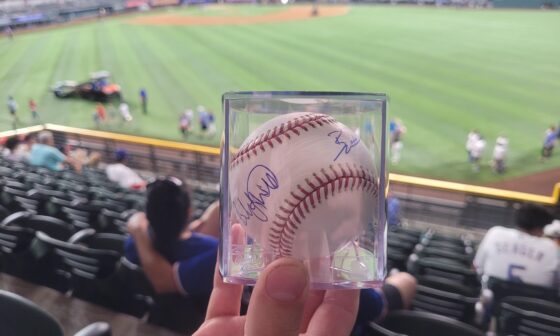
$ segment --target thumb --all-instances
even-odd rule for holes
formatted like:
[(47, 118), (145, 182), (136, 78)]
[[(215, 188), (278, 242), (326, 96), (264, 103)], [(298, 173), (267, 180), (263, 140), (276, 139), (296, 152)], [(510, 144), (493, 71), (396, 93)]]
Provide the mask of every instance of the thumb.
[(309, 283), (307, 270), (301, 262), (293, 259), (283, 258), (271, 263), (261, 275), (252, 294), (247, 315), (245, 330), (247, 336), (258, 336), (262, 335), (273, 336), (287, 336), (298, 335), (304, 307), (308, 292)]

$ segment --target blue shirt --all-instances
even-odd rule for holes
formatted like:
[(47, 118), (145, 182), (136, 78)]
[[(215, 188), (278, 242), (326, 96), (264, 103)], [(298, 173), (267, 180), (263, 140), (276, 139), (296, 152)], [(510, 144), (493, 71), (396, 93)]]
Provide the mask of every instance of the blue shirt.
[(399, 200), (395, 197), (389, 197), (387, 200), (387, 221), (390, 229), (396, 228), (400, 223), (400, 204)]
[(361, 289), (360, 292), (360, 297), (359, 308), (356, 321), (352, 335), (362, 335), (368, 323), (374, 321), (378, 320), (381, 316), (383, 312), (385, 304), (382, 294), (378, 291), (373, 289)]
[[(214, 271), (217, 258), (218, 246), (218, 240), (212, 237), (197, 233), (193, 233), (190, 238), (177, 240), (174, 247), (174, 259), (169, 261), (173, 263), (173, 271), (180, 291), (193, 297), (208, 299), (212, 291)], [(136, 264), (141, 264), (134, 240), (131, 236), (125, 242), (125, 257), (130, 261)]]
[(59, 171), (63, 169), (62, 164), (65, 160), (66, 156), (55, 147), (43, 144), (34, 144), (31, 150), (29, 157), (29, 162), (31, 165), (44, 167), (54, 171)]

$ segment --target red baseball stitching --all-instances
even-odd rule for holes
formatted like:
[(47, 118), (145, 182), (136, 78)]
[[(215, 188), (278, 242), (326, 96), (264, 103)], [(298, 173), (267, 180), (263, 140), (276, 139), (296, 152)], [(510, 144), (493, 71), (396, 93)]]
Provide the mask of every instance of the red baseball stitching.
[(267, 146), (272, 149), (275, 141), (279, 144), (283, 143), (282, 139), (283, 135), (287, 139), (291, 139), (292, 135), (297, 136), (301, 135), (302, 131), (306, 132), (310, 129), (308, 127), (314, 128), (336, 122), (334, 118), (330, 116), (322, 114), (310, 114), (296, 117), (278, 125), (262, 133), (238, 151), (233, 157), (231, 161), (231, 167), (233, 167), (246, 159), (250, 158), (252, 154), (257, 155), (258, 151), (265, 152)]
[(291, 256), (293, 239), (300, 224), (317, 204), (321, 204), (323, 199), (326, 200), (331, 196), (344, 191), (348, 191), (361, 190), (376, 197), (378, 190), (378, 186), (371, 173), (360, 166), (355, 165), (351, 166), (347, 162), (345, 165), (340, 164), (328, 166), (329, 173), (324, 167), (319, 173), (313, 173), (311, 177), (305, 178), (305, 185), (298, 184), (296, 189), (290, 192), (291, 197), (284, 200), (284, 204), (280, 207), (280, 211), (275, 214), (275, 218), (268, 237), (271, 247), (278, 252), (280, 256)]

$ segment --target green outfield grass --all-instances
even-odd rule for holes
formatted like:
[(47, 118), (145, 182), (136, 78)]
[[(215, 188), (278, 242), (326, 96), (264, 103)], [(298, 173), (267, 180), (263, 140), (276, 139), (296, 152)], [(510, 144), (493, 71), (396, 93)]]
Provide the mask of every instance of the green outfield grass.
[[(27, 98), (36, 98), (43, 121), (93, 129), (94, 104), (76, 100), (57, 100), (48, 89), (55, 81), (65, 79), (86, 80), (90, 71), (104, 69), (112, 72), (117, 83), (121, 84), (135, 118), (133, 123), (124, 126), (115, 120), (106, 130), (179, 140), (178, 116), (186, 108), (201, 104), (219, 113), (221, 93), (234, 90), (322, 90), (384, 92), (390, 96), (389, 116), (402, 118), (408, 129), (401, 163), (390, 170), (394, 172), (481, 183), (525, 174), (560, 166), (560, 152), (548, 163), (539, 163), (538, 158), (544, 132), (548, 124), (560, 122), (560, 11), (470, 10), (407, 7), (379, 7), (355, 6), (344, 16), (292, 22), (234, 26), (145, 26), (128, 24), (131, 16), (17, 36), (14, 41), (0, 38), (0, 128), (5, 129), (12, 127), (5, 104), (8, 95), (14, 95), (20, 106), (20, 117), (29, 125), (31, 116), (27, 109)], [(464, 148), (467, 132), (473, 128), (478, 128), (488, 140), (484, 163), (489, 161), (496, 136), (502, 133), (510, 138), (509, 173), (497, 178), (486, 165), (478, 175), (471, 171)], [(184, 15), (256, 15), (284, 9), (280, 7), (239, 6), (211, 9), (180, 9)], [(138, 95), (140, 87), (146, 87), (149, 95), (149, 116), (141, 116)], [(218, 137), (206, 138), (195, 132), (188, 142), (217, 144)]]

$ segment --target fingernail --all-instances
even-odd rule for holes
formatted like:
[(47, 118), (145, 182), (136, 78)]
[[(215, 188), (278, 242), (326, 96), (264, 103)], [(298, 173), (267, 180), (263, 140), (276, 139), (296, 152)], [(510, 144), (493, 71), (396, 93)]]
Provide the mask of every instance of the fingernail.
[(301, 295), (307, 283), (307, 275), (304, 268), (290, 265), (286, 265), (284, 266), (280, 266), (271, 271), (266, 280), (266, 289), (267, 293), (272, 299), (284, 302), (292, 302), (297, 300)]

